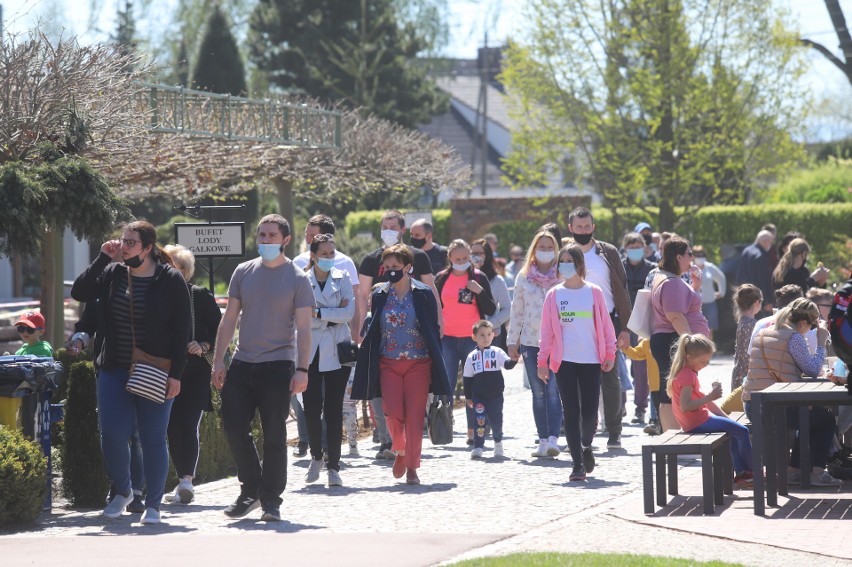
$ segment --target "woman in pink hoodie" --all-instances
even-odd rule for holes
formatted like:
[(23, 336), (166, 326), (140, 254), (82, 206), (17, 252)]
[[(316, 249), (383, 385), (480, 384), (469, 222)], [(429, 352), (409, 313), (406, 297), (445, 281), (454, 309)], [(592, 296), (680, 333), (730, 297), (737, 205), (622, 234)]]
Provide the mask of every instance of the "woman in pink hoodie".
[(574, 466), (569, 481), (584, 481), (595, 465), (591, 444), (596, 431), (601, 378), (601, 372), (612, 370), (616, 355), (616, 339), (614, 327), (607, 311), (603, 291), (596, 285), (585, 281), (585, 265), (583, 249), (577, 245), (569, 245), (561, 250), (558, 257), (558, 274), (564, 281), (548, 291), (543, 306), (538, 359), (538, 377), (545, 382), (550, 375), (548, 369), (554, 372), (563, 406), (566, 434)]

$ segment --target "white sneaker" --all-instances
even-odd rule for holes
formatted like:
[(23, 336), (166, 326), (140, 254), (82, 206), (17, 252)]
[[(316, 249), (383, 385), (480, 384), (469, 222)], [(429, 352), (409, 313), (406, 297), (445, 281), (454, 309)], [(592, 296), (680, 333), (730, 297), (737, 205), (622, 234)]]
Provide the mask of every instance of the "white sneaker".
[(309, 465), (308, 471), (305, 476), (305, 482), (309, 484), (315, 482), (319, 479), (320, 473), (325, 462), (321, 459), (316, 460), (312, 459)]
[(539, 445), (536, 451), (532, 453), (532, 457), (543, 457), (547, 456), (547, 440), (541, 439), (543, 440), (539, 440)]
[(556, 437), (549, 437), (546, 446), (546, 455), (552, 457), (558, 456), (561, 452), (558, 446)]
[(146, 508), (146, 509), (141, 518), (141, 523), (149, 525), (154, 524), (161, 524), (161, 518), (159, 510), (152, 508)]
[(329, 487), (336, 486), (343, 486), (342, 480), (340, 477), (339, 472), (333, 469), (328, 469), (327, 476), (327, 483)]
[(194, 498), (194, 488), (191, 481), (186, 478), (181, 478), (175, 492), (176, 498), (175, 502), (178, 502), (182, 504), (190, 504)]
[(494, 457), (502, 457), (504, 456), (504, 452), (503, 445), (501, 441), (497, 441), (499, 442), (495, 442), (494, 447), (494, 454), (493, 452)]
[(356, 445), (350, 445), (349, 448), (348, 456), (353, 457), (358, 457), (359, 455), (359, 451)]
[(175, 487), (172, 493), (165, 494), (163, 500), (167, 503), (174, 503), (179, 502), (179, 498), (178, 493), (179, 487)]
[(124, 496), (120, 494), (116, 494), (102, 512), (101, 515), (108, 518), (117, 518), (121, 516), (125, 510), (128, 504), (130, 504), (133, 500), (133, 495), (131, 491), (130, 495)]
[(474, 459), (478, 459), (483, 457), (483, 448), (474, 448), (471, 452), (471, 458)]

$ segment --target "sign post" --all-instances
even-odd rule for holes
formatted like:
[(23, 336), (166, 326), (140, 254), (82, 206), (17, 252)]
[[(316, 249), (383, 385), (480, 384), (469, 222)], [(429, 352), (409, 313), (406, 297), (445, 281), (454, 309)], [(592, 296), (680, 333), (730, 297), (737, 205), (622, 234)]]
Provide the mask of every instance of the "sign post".
[(209, 217), (207, 222), (197, 223), (175, 223), (176, 242), (190, 250), (197, 259), (206, 257), (208, 261), (208, 266), (196, 263), (208, 272), (209, 278), (209, 285), (211, 293), (215, 293), (214, 280), (214, 258), (221, 258), (245, 257), (245, 222), (213, 222), (212, 215), (215, 210), (230, 209), (244, 209), (245, 205), (214, 205), (206, 206), (198, 205), (190, 206), (182, 205), (176, 209), (186, 214), (200, 219), (204, 210), (209, 211)]

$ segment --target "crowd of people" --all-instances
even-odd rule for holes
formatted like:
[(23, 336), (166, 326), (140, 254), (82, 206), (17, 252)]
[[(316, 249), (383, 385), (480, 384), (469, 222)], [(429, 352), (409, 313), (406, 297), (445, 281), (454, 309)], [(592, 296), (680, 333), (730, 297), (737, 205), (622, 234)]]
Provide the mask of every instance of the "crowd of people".
[[(622, 421), (628, 417), (626, 390), (634, 389), (632, 422), (653, 436), (669, 429), (731, 433), (737, 487), (749, 487), (753, 476), (748, 429), (727, 417), (725, 410), (738, 405), (750, 414), (750, 394), (775, 382), (824, 375), (828, 336), (825, 320), (832, 301), (825, 267), (807, 268), (810, 247), (801, 234), (791, 233), (775, 249), (775, 226), (765, 225), (742, 254), (731, 299), (737, 320), (735, 364), (729, 398), (719, 405), (721, 383), (704, 394), (697, 377), (716, 351), (711, 338), (720, 325), (719, 302), (728, 297), (728, 281), (703, 248), (674, 233), (656, 233), (648, 223), (639, 223), (617, 246), (597, 239), (593, 212), (581, 206), (569, 214), (566, 238), (554, 222), (536, 229), (527, 246), (511, 245), (509, 262), (499, 256), (495, 234), (469, 242), (457, 238), (444, 246), (433, 241), (434, 229), (428, 219), (415, 222), (405, 245), (406, 219), (400, 211), (386, 211), (381, 220), (381, 246), (364, 257), (359, 266), (336, 246), (334, 221), (324, 214), (311, 217), (304, 231), (306, 251), (292, 260), (283, 253), (293, 236), (289, 222), (278, 214), (262, 217), (255, 230), (259, 257), (240, 264), (231, 277), (224, 315), (208, 290), (189, 284), (195, 268), (191, 251), (179, 246), (160, 247), (153, 225), (141, 220), (124, 226), (121, 238), (103, 243), (100, 254), (72, 285), (72, 297), (87, 304), (68, 347), (76, 351), (92, 345), (98, 372), (98, 401), (102, 448), (112, 487), (103, 516), (116, 518), (126, 510), (142, 512), (142, 523), (159, 523), (170, 453), (180, 480), (166, 501), (191, 503), (199, 451), (198, 428), (203, 412), (211, 409), (210, 383), (221, 392), (223, 428), (238, 471), (240, 494), (223, 512), (236, 519), (262, 507), (262, 521), (278, 521), (287, 475), (286, 419), (292, 407), (300, 423), (296, 456), (311, 455), (304, 482), (316, 483), (325, 469), (328, 487), (342, 486), (340, 463), (344, 427), (351, 455), (358, 455), (355, 401), (369, 400), (379, 458), (393, 459), (392, 476), (419, 485), (424, 422), (431, 397), (452, 398), (460, 374), (466, 410), (464, 431), (472, 459), (483, 458), (489, 434), (495, 457), (503, 457), (503, 372), (522, 360), (531, 395), (536, 458), (556, 458), (563, 429), (572, 465), (569, 481), (582, 483), (597, 467), (592, 437), (603, 428), (610, 452), (621, 449)], [(840, 482), (825, 470), (837, 448), (835, 418), (826, 408), (812, 407), (810, 420), (812, 484), (833, 486)], [(165, 400), (150, 400), (125, 388), (148, 356), (164, 358)], [(654, 317), (649, 336), (641, 339), (627, 326), (642, 289)], [(257, 411), (263, 431), (263, 461), (258, 457), (251, 423)], [(797, 442), (790, 460), (790, 481), (800, 477)], [(38, 320), (20, 322), (22, 336), (38, 336), (31, 328)], [(798, 412), (788, 414), (788, 427), (798, 429)]]

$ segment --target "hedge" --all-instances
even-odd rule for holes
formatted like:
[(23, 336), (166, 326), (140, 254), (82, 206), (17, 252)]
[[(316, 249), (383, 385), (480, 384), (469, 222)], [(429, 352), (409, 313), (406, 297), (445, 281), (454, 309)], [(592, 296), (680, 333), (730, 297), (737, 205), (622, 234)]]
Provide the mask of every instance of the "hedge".
[(0, 526), (11, 524), (24, 524), (33, 522), (39, 515), (47, 491), (47, 461), (39, 444), (26, 438), (20, 431), (4, 426), (0, 426)]
[[(720, 262), (722, 245), (751, 243), (763, 223), (772, 222), (778, 227), (779, 236), (791, 230), (802, 232), (812, 246), (811, 263), (821, 261), (833, 268), (846, 267), (851, 255), (848, 242), (851, 234), (852, 204), (769, 204), (738, 206), (710, 206), (703, 208), (687, 223), (677, 231), (696, 244), (704, 245), (712, 262)], [(656, 215), (637, 209), (618, 209), (618, 219), (614, 222), (612, 210), (596, 207), (591, 210), (595, 218), (596, 234), (599, 239), (619, 245), (624, 234), (640, 222), (648, 222), (656, 228)], [(535, 230), (544, 220), (539, 219), (531, 221), (510, 221), (491, 226), (489, 230), (498, 236), (500, 253), (507, 257), (509, 245), (527, 246)], [(349, 235), (364, 231), (378, 233), (382, 211), (366, 211), (349, 214), (346, 220), (346, 230)], [(435, 240), (444, 244), (452, 239), (448, 232), (450, 211), (446, 209), (432, 210), (436, 225)], [(567, 237), (567, 221), (563, 220), (560, 227)], [(559, 218), (566, 218), (568, 211), (559, 211)], [(841, 277), (838, 271), (836, 277)]]

